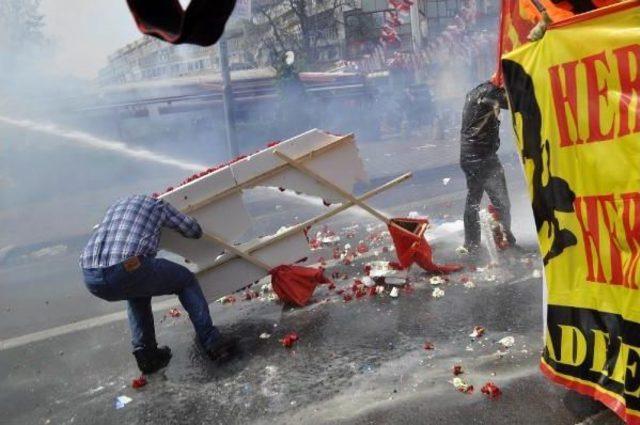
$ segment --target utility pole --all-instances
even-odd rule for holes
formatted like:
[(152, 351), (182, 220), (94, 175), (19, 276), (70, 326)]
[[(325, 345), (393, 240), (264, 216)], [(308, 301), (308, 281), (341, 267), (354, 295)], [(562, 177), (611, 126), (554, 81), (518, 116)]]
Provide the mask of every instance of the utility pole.
[(422, 34), (421, 32), (420, 21), (419, 2), (415, 1), (410, 8), (410, 23), (412, 38), (412, 45), (414, 53), (420, 51), (422, 44)]
[(225, 129), (226, 127), (227, 146), (230, 159), (236, 158), (239, 154), (239, 150), (235, 130), (234, 103), (232, 87), (229, 68), (227, 42), (224, 34), (218, 42), (219, 50), (219, 65), (222, 83), (223, 102)]

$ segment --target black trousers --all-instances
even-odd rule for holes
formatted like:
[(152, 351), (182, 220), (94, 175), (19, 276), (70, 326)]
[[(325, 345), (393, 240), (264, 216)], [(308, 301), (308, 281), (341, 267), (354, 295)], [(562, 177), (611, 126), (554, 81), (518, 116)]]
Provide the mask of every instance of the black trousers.
[(462, 161), (461, 165), (466, 177), (468, 191), (465, 208), (464, 217), (465, 239), (464, 246), (468, 249), (474, 250), (479, 246), (481, 239), (481, 231), (479, 219), (479, 211), (483, 194), (486, 192), (491, 202), (498, 212), (509, 243), (515, 245), (515, 239), (511, 231), (511, 225), (510, 204), (503, 167), (498, 157), (496, 155), (481, 160), (475, 159), (469, 162)]

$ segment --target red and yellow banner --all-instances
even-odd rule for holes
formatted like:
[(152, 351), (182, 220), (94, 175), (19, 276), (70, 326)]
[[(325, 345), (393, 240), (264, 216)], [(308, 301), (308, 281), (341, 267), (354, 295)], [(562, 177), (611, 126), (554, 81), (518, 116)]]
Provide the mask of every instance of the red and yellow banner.
[(542, 372), (552, 380), (603, 402), (629, 424), (640, 424), (640, 1), (630, 1), (576, 16), (550, 28), (542, 40), (524, 45), (503, 57), (502, 66), (520, 152), (529, 189), (545, 270), (548, 293), (546, 342), (541, 364)]
[[(622, 0), (501, 0), (501, 12), (499, 24), (498, 49), (498, 62), (503, 55), (528, 42), (528, 35), (541, 18), (541, 14), (535, 4), (536, 2), (545, 9), (553, 23), (559, 23), (585, 12), (618, 3)], [(501, 70), (498, 65), (497, 82), (502, 84)]]

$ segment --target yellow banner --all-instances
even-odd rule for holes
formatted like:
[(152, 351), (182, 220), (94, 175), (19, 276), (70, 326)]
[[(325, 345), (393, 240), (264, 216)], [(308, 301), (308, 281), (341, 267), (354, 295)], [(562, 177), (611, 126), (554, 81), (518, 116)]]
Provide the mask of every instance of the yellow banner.
[(544, 373), (553, 380), (602, 401), (629, 423), (640, 424), (640, 60), (640, 1), (630, 1), (578, 16), (551, 28), (539, 42), (524, 45), (503, 57), (502, 65), (518, 144), (529, 188), (548, 285), (547, 338), (541, 366)]

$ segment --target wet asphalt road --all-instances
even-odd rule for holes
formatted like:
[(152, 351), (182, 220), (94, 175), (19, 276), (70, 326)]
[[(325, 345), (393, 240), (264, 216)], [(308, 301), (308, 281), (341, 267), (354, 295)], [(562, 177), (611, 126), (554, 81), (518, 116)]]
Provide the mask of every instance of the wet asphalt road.
[[(398, 300), (387, 296), (365, 297), (345, 303), (342, 297), (324, 287), (318, 290), (311, 305), (301, 309), (288, 309), (273, 301), (252, 300), (212, 306), (212, 314), (222, 331), (240, 337), (243, 355), (221, 368), (211, 364), (195, 344), (190, 324), (186, 317), (172, 318), (156, 314), (159, 341), (173, 347), (174, 356), (168, 368), (150, 378), (149, 384), (141, 390), (131, 389), (130, 382), (137, 374), (128, 346), (126, 323), (121, 321), (0, 352), (1, 409), (8, 424), (52, 423), (211, 424), (283, 423), (376, 424), (383, 423), (576, 424), (593, 413), (585, 403), (572, 403), (566, 391), (545, 381), (536, 370), (541, 344), (541, 279), (533, 277), (533, 270), (540, 267), (531, 236), (520, 237), (530, 254), (502, 254), (496, 267), (484, 269), (489, 259), (485, 256), (441, 285), (446, 296), (434, 300), (427, 274), (412, 269), (412, 291), (401, 291)], [(348, 290), (354, 277), (361, 274), (364, 263), (373, 259), (392, 259), (392, 253), (381, 254), (381, 247), (391, 244), (387, 237), (371, 245), (372, 251), (348, 266), (328, 263), (328, 272), (348, 273), (349, 279), (336, 281), (338, 287)], [(462, 239), (459, 231), (432, 242), (439, 261), (456, 260), (453, 250)], [(472, 394), (459, 393), (452, 387), (452, 366), (463, 365), (463, 378), (476, 388)], [(504, 392), (498, 400), (489, 400), (478, 391), (486, 381), (494, 381)], [(292, 330), (300, 334), (300, 341), (290, 350), (277, 341)], [(113, 407), (116, 396), (129, 395), (133, 400), (120, 410)], [(476, 340), (468, 336), (476, 324), (487, 328), (485, 336)], [(505, 350), (497, 341), (506, 336), (514, 336), (515, 346)], [(369, 234), (363, 218), (354, 241)], [(619, 423), (609, 413), (596, 423)], [(313, 254), (329, 258), (331, 247)], [(434, 343), (434, 351), (422, 349), (426, 340)], [(461, 282), (470, 278), (476, 286), (468, 289)], [(432, 218), (436, 227), (451, 218)], [(261, 333), (272, 334), (269, 339), (259, 339)], [(341, 227), (331, 227), (341, 234)]]

